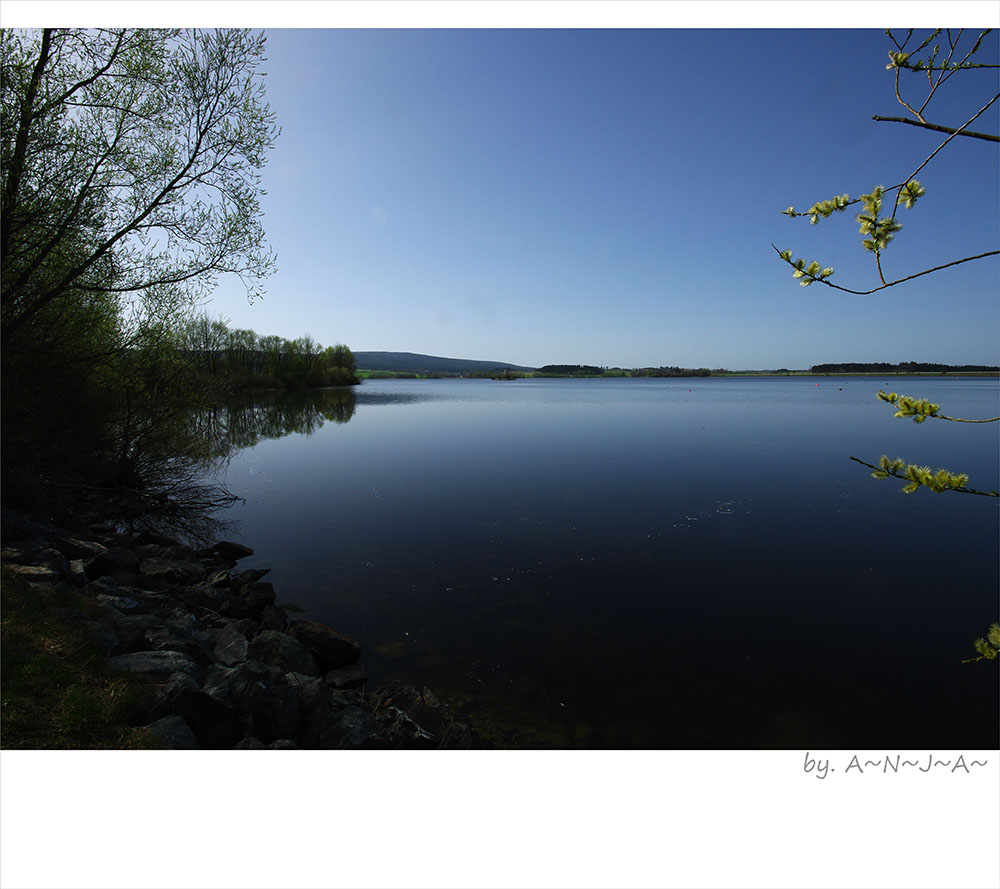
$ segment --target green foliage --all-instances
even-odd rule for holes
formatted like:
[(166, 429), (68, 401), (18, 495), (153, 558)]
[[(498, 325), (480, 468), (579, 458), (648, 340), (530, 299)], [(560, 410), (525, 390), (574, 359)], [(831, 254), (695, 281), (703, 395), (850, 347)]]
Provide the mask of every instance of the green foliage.
[(869, 236), (862, 240), (862, 246), (867, 250), (877, 253), (884, 249), (902, 227), (893, 217), (879, 217), (886, 189), (880, 185), (875, 187), (870, 194), (862, 195), (861, 199), (864, 206), (864, 212), (857, 215), (856, 219), (860, 224), (859, 233)]
[(794, 268), (793, 278), (800, 279), (800, 286), (809, 286), (815, 281), (825, 282), (835, 271), (832, 267), (821, 267), (820, 263), (814, 260), (808, 264), (802, 259), (792, 260), (792, 250), (779, 251), (780, 257)]
[(792, 205), (781, 213), (793, 218), (799, 216), (809, 216), (811, 224), (816, 225), (820, 217), (827, 218), (835, 212), (841, 212), (853, 203), (848, 194), (843, 194), (832, 198), (828, 200), (815, 203), (805, 212), (797, 212)]
[(923, 467), (908, 463), (901, 458), (891, 460), (884, 455), (880, 459), (878, 468), (872, 474), (872, 478), (883, 479), (891, 476), (907, 480), (908, 484), (902, 488), (903, 492), (909, 494), (924, 486), (937, 493), (952, 490), (961, 490), (966, 488), (969, 476), (965, 474), (954, 474), (943, 468), (933, 473), (929, 467)]
[(60, 495), (54, 499), (73, 515), (68, 496), (129, 495), (132, 511), (158, 501), (169, 490), (193, 495), (194, 461), (203, 456), (183, 425), (184, 412), (219, 395), (221, 389), (196, 373), (180, 340), (193, 307), (222, 274), (237, 274), (254, 297), (274, 265), (261, 227), (261, 169), (277, 135), (259, 71), (265, 44), (263, 35), (246, 30), (112, 29), (0, 30), (0, 318), (4, 497), (13, 477), (42, 479)]
[(967, 659), (965, 663), (977, 662), (986, 660), (997, 661), (1000, 656), (1000, 625), (995, 623), (990, 626), (985, 639), (981, 638), (974, 640), (973, 645), (979, 656), (975, 658)]
[(895, 393), (886, 393), (880, 389), (876, 397), (899, 408), (894, 416), (898, 418), (911, 417), (915, 423), (922, 423), (929, 417), (935, 417), (939, 415), (940, 405), (931, 402), (926, 399), (916, 399)]
[(957, 41), (948, 30), (946, 37), (947, 44), (945, 57), (939, 62), (942, 45), (936, 42), (925, 58), (917, 58), (911, 62), (913, 56), (930, 46), (943, 33), (941, 28), (932, 31), (914, 51), (908, 53), (902, 50), (912, 35), (911, 29), (902, 44), (897, 41), (889, 29), (886, 33), (899, 49), (888, 52), (889, 62), (885, 65), (886, 70), (906, 70), (925, 73), (929, 78), (933, 72), (939, 72), (939, 76), (947, 73), (974, 68), (996, 68), (996, 65), (971, 62), (969, 60), (979, 49), (984, 39), (993, 29), (987, 29), (981, 32), (972, 47), (961, 61), (954, 61), (954, 51), (957, 47)]

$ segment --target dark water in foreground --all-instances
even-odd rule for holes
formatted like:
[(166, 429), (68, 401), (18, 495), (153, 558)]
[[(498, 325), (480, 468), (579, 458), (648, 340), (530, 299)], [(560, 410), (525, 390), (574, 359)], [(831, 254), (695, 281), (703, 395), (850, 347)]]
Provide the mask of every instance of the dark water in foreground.
[(270, 566), (279, 597), (362, 642), (372, 683), (400, 677), (450, 698), (497, 744), (567, 747), (746, 748), (995, 748), (998, 744), (998, 671), (994, 664), (962, 664), (998, 613), (998, 500), (923, 489), (907, 497), (898, 480), (875, 481), (850, 455), (875, 463), (881, 454), (968, 473), (972, 488), (1000, 489), (998, 426), (898, 420), (873, 394), (881, 387), (935, 400), (952, 417), (997, 416), (1000, 388), (995, 380), (847, 378), (692, 380), (376, 381), (357, 388), (269, 398), (229, 414), (230, 433), (248, 445), (232, 461), (224, 479), (246, 502), (230, 511), (242, 537), (257, 553), (244, 566)]

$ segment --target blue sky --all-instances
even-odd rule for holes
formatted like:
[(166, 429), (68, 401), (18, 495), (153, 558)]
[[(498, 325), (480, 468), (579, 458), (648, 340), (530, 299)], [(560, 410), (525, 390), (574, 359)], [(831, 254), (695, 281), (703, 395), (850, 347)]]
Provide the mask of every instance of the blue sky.
[[(279, 261), (264, 298), (250, 306), (238, 281), (223, 282), (206, 309), (238, 326), (292, 338), (307, 332), (324, 345), (340, 341), (357, 350), (396, 350), (527, 364), (670, 365), (739, 368), (803, 367), (827, 361), (924, 361), (1000, 364), (1000, 265), (994, 256), (867, 297), (798, 286), (770, 244), (837, 269), (833, 281), (857, 290), (877, 286), (874, 263), (861, 248), (854, 208), (814, 226), (779, 215), (783, 208), (902, 181), (946, 137), (911, 127), (871, 121), (872, 114), (901, 115), (885, 65), (890, 44), (881, 29), (397, 29), (269, 27), (267, 93), (282, 132), (265, 170), (265, 228)], [(954, 140), (918, 177), (928, 189), (883, 257), (887, 276), (896, 277), (1000, 246), (998, 152), (994, 144), (965, 138)], [(968, 72), (946, 85), (928, 114), (935, 123), (960, 124), (998, 90), (997, 70)], [(998, 132), (998, 103), (975, 123), (978, 130)], [(703, 12), (728, 5), (705, 3), (699, 23), (728, 20)], [(986, 54), (996, 62), (998, 41), (994, 32)]]

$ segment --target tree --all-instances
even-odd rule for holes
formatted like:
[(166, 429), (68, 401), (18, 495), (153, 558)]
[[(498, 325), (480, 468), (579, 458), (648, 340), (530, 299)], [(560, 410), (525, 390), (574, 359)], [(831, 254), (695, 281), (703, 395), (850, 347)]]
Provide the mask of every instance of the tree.
[(132, 465), (149, 464), (150, 448), (179, 446), (168, 427), (198, 390), (186, 387), (178, 333), (186, 316), (223, 273), (241, 277), (252, 300), (275, 265), (261, 228), (261, 170), (278, 134), (258, 69), (263, 58), (265, 36), (242, 30), (45, 29), (0, 31), (0, 326), (5, 471), (21, 460), (34, 472), (41, 460), (67, 476), (127, 457)]
[[(882, 264), (882, 255), (902, 226), (895, 218), (901, 204), (909, 210), (926, 191), (916, 177), (951, 142), (960, 136), (997, 144), (1000, 136), (971, 131), (969, 127), (1000, 99), (1000, 92), (989, 97), (978, 111), (956, 127), (929, 122), (924, 114), (942, 86), (959, 73), (976, 68), (996, 68), (1000, 66), (976, 61), (989, 30), (983, 31), (972, 40), (965, 39), (964, 32), (936, 29), (911, 50), (907, 49), (914, 35), (911, 29), (902, 40), (889, 30), (885, 32), (894, 49), (890, 50), (887, 69), (894, 72), (896, 100), (912, 117), (873, 117), (877, 121), (899, 122), (948, 135), (913, 172), (889, 189), (877, 184), (870, 193), (852, 200), (847, 193), (814, 204), (802, 213), (790, 206), (782, 212), (791, 218), (808, 217), (812, 224), (860, 203), (861, 211), (857, 216), (864, 249), (872, 253), (880, 283), (869, 289), (850, 289), (830, 282), (834, 268), (794, 258), (792, 251), (774, 248), (781, 259), (794, 268), (793, 275), (805, 287), (817, 282), (848, 294), (868, 295), (957, 265), (1000, 254), (999, 250), (989, 250), (887, 281)], [(902, 491), (912, 493), (923, 487), (939, 493), (948, 491), (1000, 497), (997, 491), (987, 492), (968, 487), (969, 475), (908, 463), (901, 458), (891, 459), (883, 454), (877, 465), (852, 457), (855, 461), (871, 468), (876, 479), (895, 477), (907, 482)], [(999, 422), (1000, 417), (972, 420), (942, 415), (939, 405), (928, 400), (880, 391), (877, 397), (897, 408), (896, 418), (908, 417), (920, 424), (931, 418), (955, 422)], [(900, 87), (903, 71), (927, 80), (926, 94), (919, 104), (905, 100)], [(982, 659), (996, 659), (997, 630), (991, 627), (989, 641), (978, 639), (975, 645)]]
[(49, 30), (2, 32), (3, 164), (0, 247), (3, 335), (5, 344), (48, 303), (78, 294), (130, 295), (139, 299), (183, 294), (189, 301), (209, 291), (220, 273), (230, 272), (242, 277), (252, 298), (274, 265), (260, 225), (260, 171), (277, 134), (257, 70), (264, 52), (264, 37), (243, 30), (197, 31), (161, 30)]

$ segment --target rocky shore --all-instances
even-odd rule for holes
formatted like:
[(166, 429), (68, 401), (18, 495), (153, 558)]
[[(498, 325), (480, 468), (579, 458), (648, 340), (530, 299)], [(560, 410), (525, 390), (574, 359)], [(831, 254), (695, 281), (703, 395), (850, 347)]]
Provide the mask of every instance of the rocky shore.
[(3, 567), (32, 585), (70, 584), (86, 609), (63, 607), (52, 618), (82, 622), (114, 668), (148, 676), (153, 692), (146, 725), (164, 747), (175, 749), (269, 749), (473, 748), (481, 746), (479, 736), (429, 690), (393, 682), (369, 693), (359, 643), (322, 624), (297, 618), (290, 607), (281, 607), (266, 568), (237, 569), (238, 563), (254, 554), (247, 546), (223, 540), (198, 551), (153, 531), (125, 536), (106, 524), (71, 530), (4, 509), (2, 557)]

